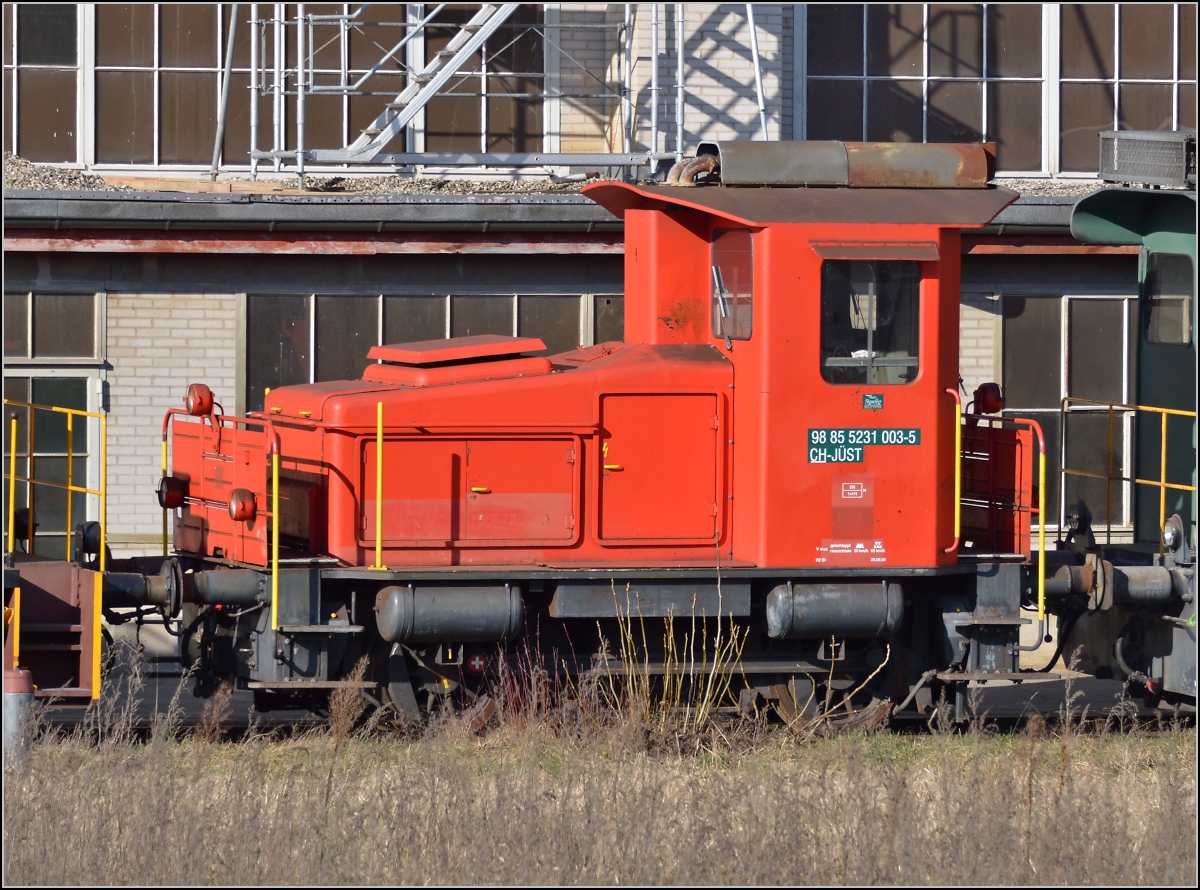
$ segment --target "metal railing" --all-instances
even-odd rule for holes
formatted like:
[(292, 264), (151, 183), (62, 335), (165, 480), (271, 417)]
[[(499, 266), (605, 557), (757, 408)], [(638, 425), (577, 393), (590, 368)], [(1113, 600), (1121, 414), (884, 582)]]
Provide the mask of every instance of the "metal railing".
[[(1115, 481), (1159, 488), (1159, 528), (1165, 523), (1167, 490), (1196, 492), (1196, 486), (1167, 481), (1167, 423), (1170, 416), (1197, 418), (1197, 411), (1130, 404), (1114, 403), (1067, 396), (1060, 401), (1059, 457), (1060, 461), (1059, 516), (1063, 518), (1066, 476), (1071, 475), (1104, 480), (1106, 484), (1107, 543), (1111, 544), (1112, 487)], [(1156, 481), (1113, 471), (1115, 415), (1116, 411), (1127, 412), (1146, 412), (1161, 415), (1159, 477)], [(1082, 405), (1107, 409), (1108, 425), (1107, 450), (1107, 472), (1102, 473), (1066, 467), (1066, 420), (1070, 404)], [(1159, 538), (1159, 552), (1163, 552), (1163, 543)]]
[[(3, 399), (4, 406), (22, 408), (28, 411), (27, 475), (21, 476), (15, 471), (18, 449), (18, 420), (15, 415), (11, 418), (9, 460), (5, 477), (9, 484), (9, 501), (7, 507), (7, 553), (15, 551), (15, 516), (17, 483), (25, 483), (26, 487), (28, 518), (26, 522), (27, 552), (33, 552), (34, 536), (34, 485), (64, 490), (66, 494), (65, 523), (65, 560), (72, 560), (72, 494), (81, 494), (99, 497), (100, 536), (99, 541), (99, 568), (102, 573), (106, 569), (107, 495), (107, 417), (104, 413)], [(36, 453), (35, 418), (38, 411), (66, 415), (66, 483), (34, 478), (34, 457)], [(98, 490), (78, 485), (73, 478), (75, 453), (74, 448), (75, 418), (96, 418), (100, 424), (100, 481)]]

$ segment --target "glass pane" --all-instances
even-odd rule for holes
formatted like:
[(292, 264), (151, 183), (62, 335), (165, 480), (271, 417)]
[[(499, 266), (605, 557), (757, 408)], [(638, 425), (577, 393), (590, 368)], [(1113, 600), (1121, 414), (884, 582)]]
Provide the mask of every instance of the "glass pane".
[[(251, 4), (240, 4), (236, 34), (233, 64), (235, 69), (242, 68), (246, 69), (250, 68), (251, 18)], [(222, 34), (227, 36), (231, 9), (230, 4), (220, 4), (223, 27)], [(266, 58), (273, 60), (273, 28), (268, 28)], [(271, 7), (259, 6), (259, 18), (270, 18)], [(219, 51), (219, 63), (223, 66), (226, 47), (223, 41)]]
[[(403, 39), (406, 30), (402, 27), (390, 26), (381, 23), (404, 23), (406, 14), (405, 4), (396, 3), (375, 3), (362, 13), (359, 24), (349, 32), (349, 64), (353, 69), (362, 71), (371, 68), (390, 50)], [(401, 71), (405, 60), (405, 53), (402, 49), (382, 67), (381, 71)], [(442, 37), (443, 44), (447, 38)]]
[(868, 110), (867, 141), (921, 142), (923, 133), (922, 120), (922, 87), (919, 81), (870, 81), (868, 85)]
[(160, 162), (167, 164), (210, 164), (213, 140), (216, 125), (217, 73), (162, 72), (161, 77), (161, 127)]
[(247, 381), (246, 403), (248, 412), (262, 410), (264, 389), (310, 382), (309, 298), (300, 296), (251, 296), (247, 301), (246, 377)]
[(34, 294), (33, 299), (33, 355), (38, 358), (53, 357), (91, 357), (96, 354), (95, 311), (95, 297), (91, 295), (64, 295)]
[[(868, 5), (867, 14), (867, 70), (869, 75), (898, 75), (921, 76), (923, 67), (922, 54), (923, 7), (919, 4)], [(843, 51), (851, 50), (850, 44), (839, 44)]]
[(1168, 345), (1189, 345), (1192, 341), (1193, 270), (1191, 258), (1183, 255), (1152, 253), (1148, 257), (1145, 289), (1146, 295), (1145, 336), (1150, 343)]
[[(86, 495), (78, 492), (72, 493), (70, 517), (67, 513), (67, 491), (62, 488), (36, 484), (39, 480), (67, 485), (67, 459), (63, 457), (37, 457), (34, 464), (33, 509), (36, 525), (35, 553), (65, 558), (66, 537), (64, 533), (86, 519)], [(74, 486), (87, 487), (87, 458), (72, 458), (70, 484)], [(40, 540), (47, 532), (52, 536), (51, 542)]]
[(1197, 31), (1196, 13), (1197, 6), (1194, 2), (1179, 4), (1179, 49), (1180, 79), (1196, 79)]
[(1068, 306), (1069, 336), (1068, 394), (1076, 397), (1115, 403), (1123, 402), (1123, 377), (1121, 357), (1123, 353), (1125, 302), (1120, 300), (1071, 299)]
[[(863, 137), (863, 81), (821, 80), (809, 79), (807, 86), (808, 96), (808, 140), (832, 140), (861, 141)], [(810, 7), (810, 12), (820, 7)]]
[(493, 77), (488, 78), (488, 91), (521, 95), (510, 98), (506, 96), (490, 96), (488, 100), (488, 133), (487, 150), (498, 152), (525, 152), (540, 151), (543, 145), (542, 118), (543, 99), (541, 98), (542, 82), (540, 78), (524, 77)]
[(378, 326), (379, 298), (374, 296), (317, 296), (316, 321), (317, 326), (316, 381), (360, 379), (368, 362), (367, 351), (378, 342)]
[(1134, 84), (1122, 82), (1119, 89), (1119, 128), (1130, 130), (1172, 130), (1172, 87), (1168, 84)]
[(511, 336), (513, 332), (513, 296), (453, 296), (451, 302), (452, 336), (456, 337), (480, 334), (498, 334)]
[(1057, 297), (1003, 295), (1003, 389), (1007, 407), (1017, 409), (1040, 408), (1058, 408), (1061, 396), (1060, 365), (1061, 339), (1061, 300)]
[[(4, 406), (5, 423), (3, 453), (9, 455), (11, 436), (11, 418), (14, 413), (18, 421), (18, 438), (17, 455), (27, 454), (28, 447), (27, 436), (27, 424), (28, 408)], [(3, 399), (27, 403), (31, 403), (31, 378), (4, 376), (3, 381)]]
[(1113, 75), (1114, 12), (1112, 4), (1067, 4), (1062, 6), (1061, 43), (1061, 70), (1063, 78), (1088, 78), (1111, 79)]
[(17, 37), (18, 65), (73, 66), (77, 65), (77, 4), (37, 4), (19, 3), (17, 7)]
[[(249, 91), (250, 73), (233, 71), (230, 81), (230, 96), (222, 151), (225, 164), (248, 164), (250, 145), (250, 95)], [(273, 131), (272, 102), (270, 96), (259, 96), (259, 112), (258, 148), (264, 150), (270, 149)]]
[[(31, 386), (32, 402), (38, 405), (83, 410), (87, 409), (87, 378), (34, 377)], [(60, 412), (38, 410), (35, 415), (34, 454), (65, 454), (67, 450), (67, 415)], [(71, 435), (72, 449), (75, 454), (84, 454), (87, 450), (87, 426), (89, 419), (85, 417), (73, 416), (71, 420)], [(34, 466), (39, 478), (43, 478), (39, 466)]]
[(101, 3), (96, 5), (96, 62), (97, 66), (130, 67), (149, 67), (154, 65), (154, 7), (149, 4), (115, 4)]
[(1120, 4), (1120, 78), (1170, 79), (1173, 74), (1173, 64), (1169, 36), (1173, 33), (1174, 7), (1169, 4)]
[(580, 315), (581, 299), (577, 296), (519, 296), (518, 335), (541, 338), (548, 348), (544, 354), (551, 355), (575, 350), (579, 345)]
[(29, 304), (29, 294), (22, 293), (18, 294), (3, 294), (4, 304), (4, 357), (24, 358), (29, 356), (28, 318)]
[(807, 66), (809, 75), (863, 75), (863, 64), (861, 49), (863, 42), (863, 6), (859, 4), (811, 4), (808, 8)]
[(18, 134), (18, 153), (27, 160), (42, 162), (73, 162), (77, 159), (76, 121), (77, 72), (72, 70), (23, 69), (18, 72), (19, 111)]
[(595, 315), (594, 322), (595, 342), (600, 343), (612, 341), (623, 341), (624, 331), (624, 296), (599, 295), (594, 298), (595, 302)]
[(108, 163), (153, 163), (153, 126), (154, 74), (149, 72), (97, 71), (96, 76), (96, 152), (98, 161)]
[[(1111, 447), (1110, 453), (1109, 415), (1107, 411), (1092, 412), (1073, 412), (1067, 415), (1066, 469), (1117, 476), (1124, 475), (1124, 415), (1118, 411), (1112, 414)], [(1110, 506), (1114, 524), (1124, 523), (1123, 496), (1124, 483), (1081, 476), (1068, 473), (1066, 478), (1064, 503), (1068, 508), (1081, 499), (1089, 508), (1094, 526), (1109, 525)]]
[(753, 304), (753, 259), (752, 236), (748, 230), (715, 230), (712, 246), (712, 293), (711, 304), (712, 332), (715, 337), (743, 340), (750, 339), (752, 332)]
[(929, 101), (927, 129), (928, 142), (974, 142), (982, 140), (982, 108), (983, 84), (979, 82), (930, 82), (928, 90)]
[[(929, 8), (929, 52), (930, 74), (934, 76), (969, 77), (980, 77), (983, 72), (983, 7), (973, 4), (952, 5), (932, 4)], [(913, 33), (916, 39), (917, 52), (920, 52), (919, 4), (912, 4), (907, 7), (915, 10), (918, 20), (918, 27)]]
[(1041, 41), (1042, 15), (1041, 6), (1036, 4), (987, 4), (988, 47), (987, 52), (988, 77), (1040, 77), (1042, 73), (1041, 66)]
[(826, 261), (822, 266), (821, 305), (821, 375), (827, 381), (833, 383), (904, 384), (916, 379), (918, 371), (920, 266), (915, 261)]
[(1178, 102), (1179, 114), (1178, 129), (1196, 129), (1196, 106), (1197, 102), (1196, 91), (1196, 84), (1180, 84)]
[(1037, 83), (991, 82), (987, 84), (989, 103), (988, 139), (997, 143), (997, 169), (1007, 172), (1040, 170), (1042, 165), (1041, 85)]
[[(13, 69), (5, 68), (3, 74), (3, 97), (0, 102), (6, 109), (12, 107), (11, 104), (14, 100), (13, 93), (15, 78), (15, 73)], [(2, 114), (4, 118), (3, 129), (3, 150), (16, 152), (17, 148), (13, 143), (12, 115), (5, 109)]]
[(384, 298), (384, 343), (397, 344), (446, 338), (446, 298), (441, 296), (393, 296)]
[(218, 66), (217, 30), (217, 4), (160, 4), (160, 17), (161, 65), (165, 68), (214, 68)]
[[(476, 96), (464, 96), (442, 95), (431, 99), (426, 106), (426, 147), (429, 152), (476, 152), (480, 151), (481, 109), (481, 99)], [(476, 77), (452, 78), (457, 84), (457, 91), (479, 93), (481, 88), (480, 78)]]
[(1063, 84), (1061, 89), (1062, 105), (1061, 157), (1063, 170), (1093, 172), (1098, 171), (1099, 159), (1099, 132), (1113, 130), (1114, 100), (1112, 84)]
[(3, 65), (12, 65), (14, 61), (14, 38), (13, 17), (15, 4), (5, 3), (3, 7), (3, 60)]

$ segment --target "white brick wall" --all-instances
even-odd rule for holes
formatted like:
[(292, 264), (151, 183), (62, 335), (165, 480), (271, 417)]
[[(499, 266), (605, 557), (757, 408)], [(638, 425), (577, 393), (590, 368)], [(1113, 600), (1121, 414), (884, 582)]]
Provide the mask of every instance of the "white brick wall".
[(232, 410), (235, 393), (236, 353), (236, 300), (235, 296), (182, 294), (152, 295), (108, 293), (107, 300), (107, 332), (109, 433), (108, 444), (108, 539), (115, 557), (161, 552), (161, 515), (154, 494), (161, 471), (161, 424), (166, 409), (179, 406), (189, 382), (208, 383), (217, 398)]
[(986, 382), (1000, 382), (999, 336), (998, 332), (1000, 303), (986, 294), (974, 293), (963, 293), (960, 309), (960, 375), (969, 400), (971, 395), (980, 384)]
[[(685, 4), (684, 37), (685, 69), (684, 151), (690, 155), (701, 140), (760, 137), (757, 98), (745, 4)], [(597, 78), (608, 84), (614, 94), (607, 98), (562, 99), (560, 122), (562, 151), (622, 151), (624, 138), (623, 78), (619, 60), (624, 4), (572, 4), (560, 11), (560, 81), (562, 93), (598, 93), (602, 88)], [(754, 8), (770, 140), (791, 137), (791, 57), (783, 51), (793, 32), (794, 11), (785, 4), (757, 4)], [(651, 4), (636, 4), (633, 13), (633, 69), (632, 84), (636, 127), (631, 150), (641, 152), (651, 147)], [(677, 62), (675, 4), (662, 4), (659, 15), (658, 103), (659, 150), (675, 150)], [(606, 24), (603, 30), (572, 28), (572, 24)]]

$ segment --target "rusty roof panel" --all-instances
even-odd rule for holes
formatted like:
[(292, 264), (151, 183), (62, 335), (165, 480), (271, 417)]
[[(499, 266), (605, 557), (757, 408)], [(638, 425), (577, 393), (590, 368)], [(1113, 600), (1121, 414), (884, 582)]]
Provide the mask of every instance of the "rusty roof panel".
[(720, 183), (726, 186), (836, 186), (858, 188), (986, 188), (995, 171), (995, 143), (901, 143), (879, 142), (795, 141), (770, 142), (732, 141), (717, 143), (702, 143), (697, 150), (697, 158), (716, 155), (719, 159)]
[(719, 186), (699, 186), (690, 188), (638, 186), (611, 181), (584, 186), (583, 193), (621, 219), (629, 209), (689, 209), (720, 217), (735, 224), (752, 226), (783, 223), (919, 223), (962, 227), (985, 226), (1005, 207), (1020, 196), (1005, 188), (970, 189), (810, 188), (730, 188)]

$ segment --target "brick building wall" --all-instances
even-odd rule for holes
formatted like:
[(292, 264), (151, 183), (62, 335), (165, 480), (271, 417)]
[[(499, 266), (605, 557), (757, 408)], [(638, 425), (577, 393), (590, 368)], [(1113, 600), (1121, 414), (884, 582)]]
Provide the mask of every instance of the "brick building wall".
[(994, 294), (963, 291), (960, 309), (960, 375), (968, 400), (977, 387), (983, 382), (1000, 382), (1002, 369), (1000, 343), (1001, 332), (1000, 299)]
[(205, 382), (231, 411), (235, 389), (237, 297), (224, 295), (110, 293), (107, 297), (107, 382), (110, 417), (108, 447), (109, 502), (109, 542), (116, 557), (160, 552), (161, 516), (153, 498), (161, 471), (160, 429), (165, 410), (179, 406), (188, 383)]

